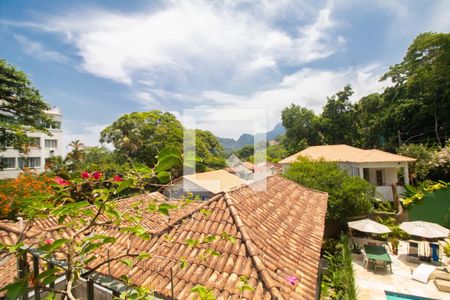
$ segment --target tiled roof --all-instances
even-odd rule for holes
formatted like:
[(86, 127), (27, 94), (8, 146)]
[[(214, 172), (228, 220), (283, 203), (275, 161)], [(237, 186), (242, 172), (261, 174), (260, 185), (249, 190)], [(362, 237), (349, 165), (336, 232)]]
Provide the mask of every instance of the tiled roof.
[(394, 154), (376, 149), (367, 150), (345, 145), (322, 145), (320, 146), (311, 146), (280, 161), (281, 164), (286, 164), (295, 162), (299, 156), (304, 156), (313, 159), (323, 159), (327, 161), (340, 162), (368, 163), (381, 162), (414, 162), (415, 159), (408, 157)]
[[(212, 290), (218, 299), (236, 299), (241, 296), (248, 299), (315, 299), (317, 275), (327, 203), (327, 194), (311, 190), (278, 176), (267, 177), (266, 191), (257, 192), (248, 186), (242, 186), (225, 193), (221, 193), (205, 202), (197, 203), (154, 231), (151, 239), (147, 241), (132, 237), (127, 233), (109, 230), (102, 233), (117, 237), (117, 242), (108, 248), (110, 257), (121, 254), (131, 245), (131, 252), (148, 251), (153, 256), (149, 259), (139, 262), (130, 269), (120, 262), (110, 263), (111, 275), (117, 278), (122, 275), (128, 275), (133, 283), (151, 288), (160, 296), (171, 297), (171, 277), (173, 282), (175, 299), (192, 299), (196, 297), (189, 292), (194, 285), (201, 284)], [(186, 245), (186, 239), (200, 240), (209, 235), (220, 236), (225, 232), (235, 237), (235, 242), (223, 239), (191, 248)], [(254, 287), (254, 291), (245, 291), (241, 294), (237, 288), (240, 283), (239, 276), (248, 276), (248, 284)], [(222, 253), (218, 256), (202, 257), (208, 247)], [(98, 259), (90, 264), (94, 265), (106, 258), (106, 251), (100, 251)], [(299, 277), (294, 286), (287, 280), (288, 275)], [(179, 262), (184, 257), (189, 265), (181, 270)], [(108, 274), (108, 266), (98, 269), (100, 273)]]
[(197, 173), (181, 177), (190, 181), (208, 191), (215, 194), (217, 193), (229, 191), (231, 189), (241, 185), (245, 183), (245, 181), (239, 177), (224, 170), (216, 170), (208, 172)]

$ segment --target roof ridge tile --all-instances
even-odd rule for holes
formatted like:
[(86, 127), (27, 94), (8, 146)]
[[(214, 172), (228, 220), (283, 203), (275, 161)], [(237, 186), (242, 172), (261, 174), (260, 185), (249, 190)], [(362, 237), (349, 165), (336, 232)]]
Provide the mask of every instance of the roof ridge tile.
[(232, 218), (238, 231), (241, 235), (241, 240), (242, 240), (246, 250), (251, 258), (258, 275), (262, 281), (269, 291), (271, 295), (274, 299), (283, 299), (283, 298), (279, 290), (275, 285), (274, 282), (266, 268), (266, 267), (263, 261), (259, 256), (258, 249), (254, 244), (251, 239), (242, 220), (239, 215), (234, 205), (232, 198), (229, 194), (225, 192), (223, 194), (226, 205), (230, 212)]

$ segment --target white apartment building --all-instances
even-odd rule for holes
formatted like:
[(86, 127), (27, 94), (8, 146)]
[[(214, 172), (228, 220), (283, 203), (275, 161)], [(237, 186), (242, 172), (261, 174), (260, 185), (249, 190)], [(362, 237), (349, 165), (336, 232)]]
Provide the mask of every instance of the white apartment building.
[(43, 172), (45, 169), (45, 164), (48, 159), (54, 156), (63, 155), (63, 150), (62, 129), (61, 125), (62, 121), (62, 115), (59, 108), (53, 107), (50, 111), (46, 112), (54, 118), (56, 125), (49, 128), (51, 135), (39, 132), (31, 132), (27, 135), (33, 139), (29, 153), (25, 155), (12, 148), (9, 148), (2, 152), (0, 152), (0, 159), (3, 166), (3, 170), (0, 170), (0, 179), (15, 178), (21, 173), (23, 168), (26, 167), (34, 169), (39, 172)]

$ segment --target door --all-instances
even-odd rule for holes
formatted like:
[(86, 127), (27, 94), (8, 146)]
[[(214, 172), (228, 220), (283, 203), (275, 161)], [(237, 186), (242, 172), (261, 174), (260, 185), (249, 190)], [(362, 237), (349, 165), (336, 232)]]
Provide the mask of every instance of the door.
[(376, 170), (376, 182), (378, 186), (382, 186), (383, 184), (383, 174), (382, 170)]

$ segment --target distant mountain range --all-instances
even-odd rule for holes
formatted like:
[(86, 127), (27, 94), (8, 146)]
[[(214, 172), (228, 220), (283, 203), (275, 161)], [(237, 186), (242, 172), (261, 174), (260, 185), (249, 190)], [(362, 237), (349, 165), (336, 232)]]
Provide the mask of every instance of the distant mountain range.
[[(237, 150), (241, 148), (246, 145), (252, 145), (254, 142), (254, 137), (256, 136), (247, 133), (243, 133), (237, 140), (230, 138), (225, 138), (217, 137), (220, 143), (221, 143), (225, 150), (233, 150), (231, 151)], [(274, 140), (278, 135), (281, 135), (285, 133), (285, 129), (280, 122), (274, 128), (274, 129), (266, 133), (267, 142), (268, 141)], [(263, 133), (258, 133), (255, 135), (261, 135), (265, 133)]]

